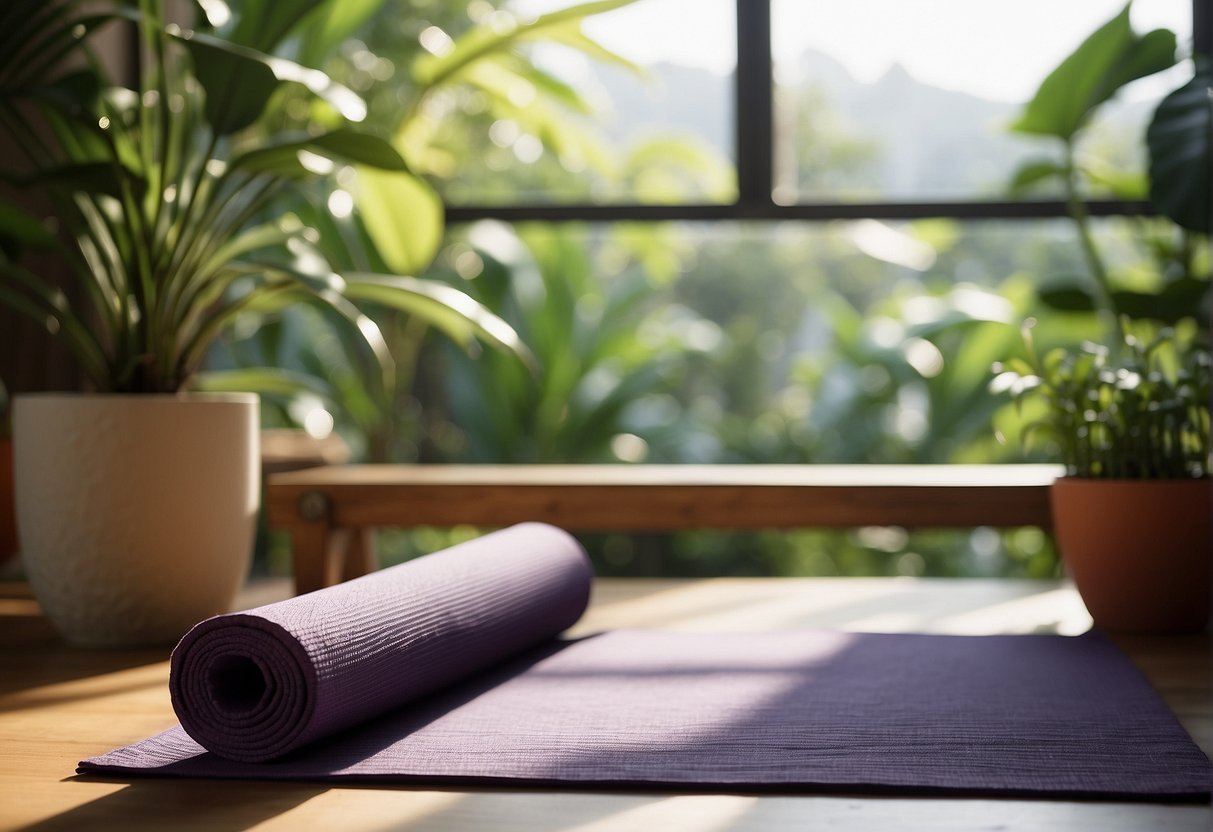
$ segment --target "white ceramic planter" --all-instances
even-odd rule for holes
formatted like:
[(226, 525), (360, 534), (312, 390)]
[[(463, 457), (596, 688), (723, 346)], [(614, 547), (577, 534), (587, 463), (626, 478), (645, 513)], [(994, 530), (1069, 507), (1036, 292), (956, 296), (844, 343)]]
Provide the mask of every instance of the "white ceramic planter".
[(67, 641), (82, 647), (172, 643), (198, 620), (227, 611), (248, 570), (259, 498), (258, 399), (252, 394), (184, 395), (97, 395), (41, 394), (16, 397), (13, 411), (14, 465), (19, 545), (33, 591), (50, 619)]

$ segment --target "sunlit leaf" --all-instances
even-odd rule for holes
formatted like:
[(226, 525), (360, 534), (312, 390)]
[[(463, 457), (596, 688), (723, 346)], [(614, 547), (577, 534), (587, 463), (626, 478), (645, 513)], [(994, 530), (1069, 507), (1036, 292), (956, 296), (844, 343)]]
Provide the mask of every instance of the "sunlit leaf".
[(358, 170), (356, 202), (362, 222), (389, 268), (401, 274), (416, 274), (429, 265), (441, 245), (444, 223), (443, 205), (437, 193), (422, 180), (406, 172), (390, 172), (363, 167)]
[(1145, 199), (1148, 194), (1149, 181), (1145, 172), (1138, 170), (1128, 170), (1118, 165), (1104, 163), (1098, 160), (1082, 160), (1080, 168), (1082, 174), (1093, 184), (1101, 187), (1117, 198), (1129, 200)]
[(511, 29), (504, 31), (485, 25), (475, 27), (456, 40), (454, 48), (442, 56), (423, 53), (415, 62), (412, 69), (414, 79), (422, 86), (433, 86), (449, 80), (466, 67), (492, 52), (511, 48), (520, 41), (546, 34), (547, 30), (562, 27), (570, 22), (626, 6), (636, 0), (595, 0), (543, 15), (532, 21), (522, 23)]
[(558, 43), (576, 50), (600, 62), (616, 66), (640, 76), (649, 76), (649, 69), (605, 47), (596, 40), (586, 35), (581, 26), (579, 19), (561, 24), (551, 26), (544, 31), (544, 41)]
[(465, 346), (478, 339), (496, 348), (530, 361), (529, 352), (516, 331), (502, 319), (465, 293), (445, 284), (401, 276), (364, 274), (344, 274), (346, 282), (344, 296), (357, 301), (368, 301), (415, 315), (442, 331), (455, 342)]
[(300, 152), (304, 151), (331, 160), (400, 172), (409, 170), (403, 159), (390, 143), (376, 136), (347, 128), (294, 140), (289, 139), (258, 147), (232, 160), (231, 167), (303, 178), (314, 176), (316, 172), (301, 161)]
[(338, 83), (325, 73), (279, 57), (268, 57), (266, 62), (279, 80), (297, 83), (303, 86), (319, 98), (332, 106), (341, 116), (349, 121), (360, 122), (366, 117), (366, 103), (361, 97), (348, 88)]
[(265, 109), (270, 97), (282, 82), (298, 83), (331, 105), (348, 120), (359, 121), (365, 117), (367, 107), (360, 97), (322, 72), (199, 32), (189, 32), (181, 35), (192, 56), (198, 78), (206, 91), (206, 119), (221, 136), (253, 124)]
[(200, 372), (194, 375), (190, 384), (190, 389), (209, 392), (249, 392), (267, 395), (290, 397), (308, 393), (324, 397), (329, 394), (327, 386), (317, 378), (308, 374), (270, 367), (245, 367), (233, 369)]
[(1064, 177), (1066, 173), (1065, 167), (1051, 160), (1029, 160), (1020, 166), (1013, 175), (1008, 189), (1012, 195), (1021, 195), (1039, 184)]
[(1174, 33), (1160, 28), (1140, 36), (1131, 28), (1129, 3), (1118, 15), (1093, 33), (1045, 79), (1012, 128), (1020, 132), (1047, 135), (1069, 140), (1085, 123), (1091, 112), (1131, 81), (1165, 70), (1176, 63), (1176, 39)]
[(353, 35), (368, 19), (384, 5), (385, 0), (324, 0), (301, 29), (298, 59), (303, 65), (319, 67), (334, 50)]
[(295, 26), (312, 11), (322, 4), (325, 0), (273, 0), (269, 2), (250, 2), (246, 1), (232, 5), (238, 13), (236, 24), (226, 35), (226, 40), (264, 52), (271, 52)]

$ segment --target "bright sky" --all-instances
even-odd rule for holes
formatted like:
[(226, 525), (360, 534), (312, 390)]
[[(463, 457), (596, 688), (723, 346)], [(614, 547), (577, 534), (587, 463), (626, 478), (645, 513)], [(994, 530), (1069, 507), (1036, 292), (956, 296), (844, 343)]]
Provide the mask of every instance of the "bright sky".
[[(1124, 0), (772, 0), (774, 54), (777, 62), (790, 60), (809, 47), (826, 53), (843, 63), (854, 76), (864, 81), (876, 80), (896, 61), (920, 81), (997, 100), (1025, 101), (1042, 78), (1091, 31), (1123, 8)], [(672, 62), (729, 74), (735, 65), (734, 0), (638, 0), (635, 4), (588, 20), (585, 31), (612, 49), (640, 63)], [(1190, 37), (1191, 0), (1135, 0), (1133, 23), (1139, 32), (1165, 25), (1180, 34), (1181, 42)], [(571, 5), (573, 0), (516, 0), (516, 9), (537, 12)]]

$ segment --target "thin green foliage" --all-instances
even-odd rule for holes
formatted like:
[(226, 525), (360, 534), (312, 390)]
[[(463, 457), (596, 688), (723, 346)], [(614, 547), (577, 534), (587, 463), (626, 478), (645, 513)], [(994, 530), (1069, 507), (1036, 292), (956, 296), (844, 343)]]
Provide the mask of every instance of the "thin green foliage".
[(1119, 350), (1088, 342), (1076, 350), (1054, 349), (1040, 355), (1033, 344), (1030, 321), (1024, 328), (1025, 356), (995, 367), (999, 374), (992, 383), (993, 392), (1010, 392), (1019, 407), (1036, 398), (1045, 404), (1045, 415), (1026, 426), (1025, 439), (1038, 435), (1055, 443), (1069, 475), (1088, 478), (1117, 479), (1177, 479), (1207, 477), (1210, 471), (1210, 357), (1207, 345), (1167, 327), (1148, 338), (1127, 334)]
[[(226, 39), (201, 24), (196, 32), (164, 24), (161, 0), (86, 4), (65, 0), (53, 15), (41, 14), (41, 0), (13, 0), (0, 15), (0, 30), (15, 20), (54, 57), (31, 72), (20, 48), (0, 51), (0, 127), (20, 154), (16, 170), (0, 176), (13, 185), (36, 190), (50, 202), (45, 220), (59, 230), (57, 235), (36, 234), (23, 207), (0, 203), (0, 300), (62, 336), (94, 390), (113, 392), (173, 392), (191, 383), (218, 335), (244, 314), (300, 302), (315, 304), (348, 323), (378, 367), (385, 387), (394, 379), (393, 359), (378, 327), (354, 301), (373, 290), (375, 305), (427, 317), (460, 341), (477, 339), (519, 356), (527, 353), (512, 329), (464, 294), (399, 275), (338, 275), (317, 251), (318, 232), (280, 206), (303, 183), (324, 180), (340, 167), (359, 166), (410, 178), (405, 161), (387, 140), (355, 126), (367, 110), (360, 97), (323, 73), (272, 53), (294, 24), (308, 24), (308, 13), (335, 0), (308, 2), (286, 14), (274, 4), (244, 4)], [(107, 24), (128, 25), (137, 28), (141, 59), (134, 84), (109, 73), (93, 52), (91, 33)], [(301, 130), (269, 129), (280, 88), (295, 86), (327, 110), (326, 120)], [(50, 245), (64, 265), (70, 285), (66, 293), (22, 264), (23, 249)], [(72, 58), (82, 58), (88, 69), (66, 69)]]

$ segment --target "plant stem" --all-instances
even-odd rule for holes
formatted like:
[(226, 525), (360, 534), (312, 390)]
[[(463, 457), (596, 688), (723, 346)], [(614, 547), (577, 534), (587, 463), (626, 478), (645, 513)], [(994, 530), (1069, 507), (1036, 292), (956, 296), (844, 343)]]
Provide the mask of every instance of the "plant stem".
[(1090, 219), (1079, 190), (1079, 171), (1074, 158), (1074, 145), (1070, 139), (1064, 142), (1064, 158), (1066, 198), (1069, 213), (1076, 226), (1083, 255), (1096, 288), (1097, 299), (1105, 316), (1111, 319), (1110, 330), (1118, 336), (1118, 342), (1123, 343), (1127, 334), (1113, 295), (1106, 265), (1097, 247), (1090, 225)]

